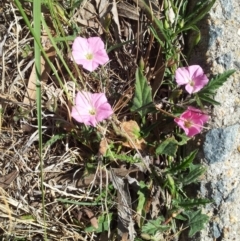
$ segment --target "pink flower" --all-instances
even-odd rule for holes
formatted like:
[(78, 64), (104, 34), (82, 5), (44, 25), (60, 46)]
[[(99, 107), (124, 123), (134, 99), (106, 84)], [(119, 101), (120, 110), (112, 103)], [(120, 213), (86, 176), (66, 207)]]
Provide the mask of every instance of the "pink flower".
[(204, 113), (200, 110), (190, 106), (184, 113), (183, 112), (179, 118), (175, 118), (174, 120), (177, 124), (180, 127), (184, 130), (186, 135), (189, 137), (191, 137), (201, 132), (202, 129), (204, 124), (208, 121), (209, 117), (209, 116)]
[(84, 66), (82, 67), (86, 69), (89, 71), (93, 71), (100, 65), (102, 65), (109, 61), (109, 58), (105, 49), (104, 48), (104, 44), (100, 37), (91, 37), (87, 39), (81, 37), (77, 37), (74, 41), (72, 47), (72, 52), (73, 60), (78, 64)]
[(89, 92), (81, 91), (83, 92), (78, 92), (75, 99), (75, 106), (73, 106), (72, 110), (71, 115), (75, 120), (86, 125), (90, 125), (96, 127), (97, 123), (109, 117), (113, 114), (113, 111), (110, 105), (107, 101), (107, 99), (104, 93), (97, 93), (93, 94)]
[(208, 82), (209, 81), (207, 77), (204, 73), (202, 68), (198, 65), (191, 65), (193, 66), (186, 67), (182, 67), (177, 69), (175, 74), (175, 78), (178, 85), (185, 85), (185, 87), (186, 91), (190, 94), (200, 91)]

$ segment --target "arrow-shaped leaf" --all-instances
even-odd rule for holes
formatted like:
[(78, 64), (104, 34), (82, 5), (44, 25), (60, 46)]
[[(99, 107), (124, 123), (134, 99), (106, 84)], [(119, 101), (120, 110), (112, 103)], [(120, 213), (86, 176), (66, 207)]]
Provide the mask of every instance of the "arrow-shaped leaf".
[(136, 111), (141, 115), (139, 116), (143, 117), (148, 113), (148, 109), (146, 108), (141, 108), (144, 106), (148, 106), (148, 104), (152, 103), (152, 95), (150, 86), (149, 86), (145, 77), (143, 74), (142, 69), (139, 67), (136, 72), (136, 73), (135, 94), (133, 100), (133, 104), (131, 108), (131, 111)]

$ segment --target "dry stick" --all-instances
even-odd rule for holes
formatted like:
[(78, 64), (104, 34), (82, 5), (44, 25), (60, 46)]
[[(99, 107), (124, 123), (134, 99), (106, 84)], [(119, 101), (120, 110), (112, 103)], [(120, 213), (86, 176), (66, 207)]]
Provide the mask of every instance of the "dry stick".
[[(19, 38), (20, 34), (19, 25), (17, 23), (18, 23), (17, 19), (18, 20), (16, 15), (15, 12), (14, 8), (13, 8), (12, 4), (10, 4), (12, 9), (12, 13), (13, 12), (16, 23), (17, 37), (15, 38), (17, 38), (16, 41), (16, 53), (17, 63), (20, 61), (18, 61), (19, 59)], [(19, 75), (23, 81), (23, 79), (24, 79), (21, 72), (19, 65), (20, 64), (17, 64), (17, 68)]]
[(12, 21), (8, 29), (6, 34), (5, 34), (3, 39), (0, 44), (0, 57), (2, 57), (2, 93), (4, 93), (4, 89), (5, 77), (5, 59), (4, 46), (7, 38), (13, 25), (13, 23)]
[(44, 182), (43, 181), (43, 185), (48, 188), (52, 189), (52, 190), (57, 192), (58, 193), (67, 197), (71, 197), (79, 199), (87, 199), (92, 200), (95, 198), (93, 197), (89, 197), (85, 195), (82, 196), (76, 195), (69, 193), (68, 193), (64, 191), (62, 191)]

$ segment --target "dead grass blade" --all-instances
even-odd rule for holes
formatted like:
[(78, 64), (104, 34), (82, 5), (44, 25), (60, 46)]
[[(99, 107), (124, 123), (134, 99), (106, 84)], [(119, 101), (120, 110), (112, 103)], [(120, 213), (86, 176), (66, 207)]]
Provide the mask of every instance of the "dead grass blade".
[(118, 2), (117, 7), (119, 16), (125, 17), (126, 18), (138, 21), (139, 19), (139, 13), (138, 9), (134, 6), (126, 2)]

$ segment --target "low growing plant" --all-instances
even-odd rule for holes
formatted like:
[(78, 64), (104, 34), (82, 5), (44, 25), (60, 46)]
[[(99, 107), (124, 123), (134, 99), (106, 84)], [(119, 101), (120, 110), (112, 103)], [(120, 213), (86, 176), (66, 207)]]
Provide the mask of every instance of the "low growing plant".
[[(35, 48), (37, 52), (38, 97), (37, 116), (39, 135), (39, 147), (43, 219), (41, 223), (44, 227), (45, 239), (50, 238), (49, 219), (53, 217), (51, 208), (55, 202), (61, 207), (62, 213), (55, 219), (67, 226), (66, 233), (70, 230), (84, 240), (104, 237), (110, 240), (153, 240), (172, 240), (187, 228), (189, 237), (193, 237), (197, 232), (203, 229), (209, 218), (201, 212), (201, 207), (208, 204), (210, 200), (190, 196), (187, 190), (190, 184), (194, 187), (206, 170), (203, 166), (194, 162), (198, 149), (186, 154), (186, 148), (190, 140), (208, 128), (206, 125), (211, 116), (208, 105), (220, 104), (213, 99), (216, 92), (235, 71), (229, 70), (222, 74), (213, 77), (197, 64), (189, 65), (182, 51), (183, 47), (182, 38), (192, 30), (198, 33), (197, 43), (200, 37), (196, 22), (203, 18), (215, 1), (201, 1), (192, 13), (188, 13), (187, 7), (188, 1), (163, 1), (164, 14), (163, 19), (155, 16), (154, 11), (145, 1), (138, 2), (145, 20), (142, 26), (144, 31), (135, 33), (138, 38), (123, 39), (114, 3), (108, 13), (98, 4), (98, 14), (90, 17), (86, 23), (74, 17), (78, 14), (77, 8), (86, 10), (80, 1), (42, 1), (46, 15), (39, 15), (37, 28), (33, 28), (19, 0), (14, 1), (35, 40)], [(50, 83), (54, 86), (53, 97), (57, 99), (55, 108), (50, 111), (43, 99), (47, 93), (42, 90), (40, 63), (44, 58), (50, 67), (46, 86)], [(42, 29), (46, 33), (55, 57), (55, 61), (50, 61), (48, 53), (41, 41), (40, 33)], [(43, 173), (49, 171), (56, 172), (54, 185), (46, 184)], [(65, 155), (65, 151), (70, 154), (59, 164), (57, 159), (47, 157), (53, 155), (55, 151)], [(97, 19), (98, 30), (91, 22)], [(90, 10), (93, 5), (90, 1), (86, 2)], [(92, 25), (82, 26), (79, 22)], [(42, 133), (42, 125), (47, 130)], [(38, 2), (39, 13), (41, 13), (40, 6)], [(126, 24), (126, 19), (120, 23)], [(135, 22), (135, 28), (140, 29)], [(48, 17), (54, 21), (50, 23)]]

